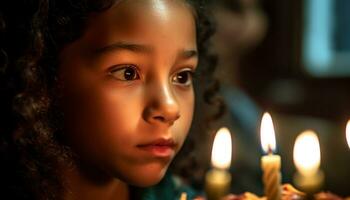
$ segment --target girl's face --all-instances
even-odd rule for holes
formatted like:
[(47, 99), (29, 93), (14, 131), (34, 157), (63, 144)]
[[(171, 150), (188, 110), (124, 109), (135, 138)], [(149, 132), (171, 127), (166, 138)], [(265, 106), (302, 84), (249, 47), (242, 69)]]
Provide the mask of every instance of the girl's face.
[(147, 186), (157, 183), (163, 176), (170, 162), (181, 147), (185, 139), (191, 124), (194, 107), (194, 95), (192, 83), (192, 74), (198, 63), (196, 40), (195, 23), (192, 11), (187, 4), (182, 1), (164, 0), (134, 0), (120, 2), (105, 12), (94, 14), (89, 18), (86, 30), (81, 38), (65, 47), (60, 56), (60, 64), (59, 79), (62, 86), (63, 99), (63, 106), (65, 115), (67, 140), (73, 150), (86, 165), (102, 175), (117, 178), (134, 185), (141, 186)]

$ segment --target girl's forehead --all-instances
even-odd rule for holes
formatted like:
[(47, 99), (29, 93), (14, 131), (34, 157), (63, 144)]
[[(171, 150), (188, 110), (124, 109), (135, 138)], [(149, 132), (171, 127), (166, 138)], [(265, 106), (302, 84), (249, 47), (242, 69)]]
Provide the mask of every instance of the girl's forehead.
[[(123, 20), (127, 20), (129, 18), (144, 16), (149, 16), (149, 15), (157, 17), (165, 18), (170, 15), (179, 14), (184, 11), (193, 12), (189, 5), (186, 1), (180, 0), (122, 0), (116, 2), (111, 8), (104, 12), (101, 16), (106, 15), (123, 18)], [(102, 13), (96, 14), (98, 15)]]
[[(120, 35), (133, 37), (135, 39), (138, 37), (146, 38), (147, 34), (151, 35), (155, 33), (161, 37), (163, 33), (169, 35), (169, 30), (182, 29), (181, 34), (176, 30), (176, 35), (180, 36), (193, 35), (195, 27), (195, 19), (192, 10), (189, 5), (182, 0), (125, 0), (118, 2), (109, 9), (101, 13), (97, 13), (91, 16), (88, 24), (87, 31), (94, 35), (105, 35), (109, 33), (116, 37)], [(157, 28), (157, 32), (153, 30)]]
[(168, 5), (174, 5), (175, 2), (178, 5), (188, 5), (187, 1), (185, 0), (116, 0), (114, 6), (114, 7), (117, 6), (125, 4), (126, 5), (131, 5), (136, 6), (134, 5), (142, 6), (146, 6), (144, 5), (151, 6), (157, 9), (161, 9)]
[(172, 50), (196, 50), (197, 46), (196, 41), (196, 25), (193, 11), (189, 5), (181, 0), (125, 0), (118, 2), (110, 8), (102, 12), (92, 14), (89, 18), (84, 34), (75, 43), (69, 46), (77, 46), (81, 54), (89, 54), (95, 50), (117, 43), (127, 43), (147, 45), (162, 52), (172, 52)]

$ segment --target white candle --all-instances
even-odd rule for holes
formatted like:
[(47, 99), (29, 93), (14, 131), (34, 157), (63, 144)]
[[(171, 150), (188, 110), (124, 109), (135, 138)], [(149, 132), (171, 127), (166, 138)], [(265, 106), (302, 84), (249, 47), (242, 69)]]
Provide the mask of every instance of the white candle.
[(350, 148), (350, 119), (347, 123), (346, 128), (346, 137), (349, 148)]
[(212, 155), (211, 160), (213, 168), (207, 172), (206, 177), (206, 182), (205, 189), (208, 200), (217, 200), (228, 194), (231, 182), (231, 176), (227, 169), (231, 166), (232, 147), (231, 134), (227, 128), (221, 128), (217, 133), (214, 140), (212, 151)]
[(281, 165), (281, 159), (279, 155), (273, 155), (273, 151), (276, 149), (276, 145), (275, 134), (272, 119), (269, 113), (264, 113), (261, 124), (260, 134), (261, 138), (261, 144), (263, 149), (267, 155), (261, 157), (261, 165), (263, 172), (263, 179), (265, 195), (268, 200), (281, 200), (281, 175), (280, 171)]
[(323, 183), (324, 176), (322, 171), (319, 169), (321, 157), (319, 141), (316, 133), (312, 131), (308, 130), (303, 132), (297, 137), (294, 145), (293, 154), (293, 159), (296, 167), (298, 171), (295, 175), (294, 178), (295, 185), (301, 190), (307, 193), (313, 193), (320, 189)]

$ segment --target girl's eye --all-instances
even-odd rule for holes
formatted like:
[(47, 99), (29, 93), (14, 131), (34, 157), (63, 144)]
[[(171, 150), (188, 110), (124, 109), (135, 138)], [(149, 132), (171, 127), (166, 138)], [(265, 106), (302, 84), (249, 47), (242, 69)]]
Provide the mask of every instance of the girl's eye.
[(175, 74), (172, 79), (173, 83), (177, 85), (188, 86), (190, 86), (192, 83), (193, 76), (194, 72), (189, 70), (184, 70), (186, 71), (181, 71)]
[(131, 65), (128, 65), (114, 69), (110, 71), (110, 74), (115, 78), (122, 81), (130, 81), (140, 79), (140, 77), (138, 71), (136, 67)]

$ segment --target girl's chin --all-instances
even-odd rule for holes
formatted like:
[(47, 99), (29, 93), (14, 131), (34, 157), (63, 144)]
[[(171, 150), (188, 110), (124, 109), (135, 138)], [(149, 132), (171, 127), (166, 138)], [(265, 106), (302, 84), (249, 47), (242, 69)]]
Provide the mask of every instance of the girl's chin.
[(167, 167), (160, 168), (156, 169), (154, 168), (150, 168), (144, 167), (146, 168), (142, 169), (136, 171), (128, 177), (125, 177), (127, 183), (129, 183), (134, 186), (141, 187), (149, 187), (158, 184), (163, 178), (167, 170)]
[(134, 183), (131, 182), (131, 185), (138, 187), (145, 188), (153, 186), (157, 184), (161, 181), (163, 177), (156, 179), (150, 179), (146, 180), (146, 179), (139, 181), (134, 181)]

